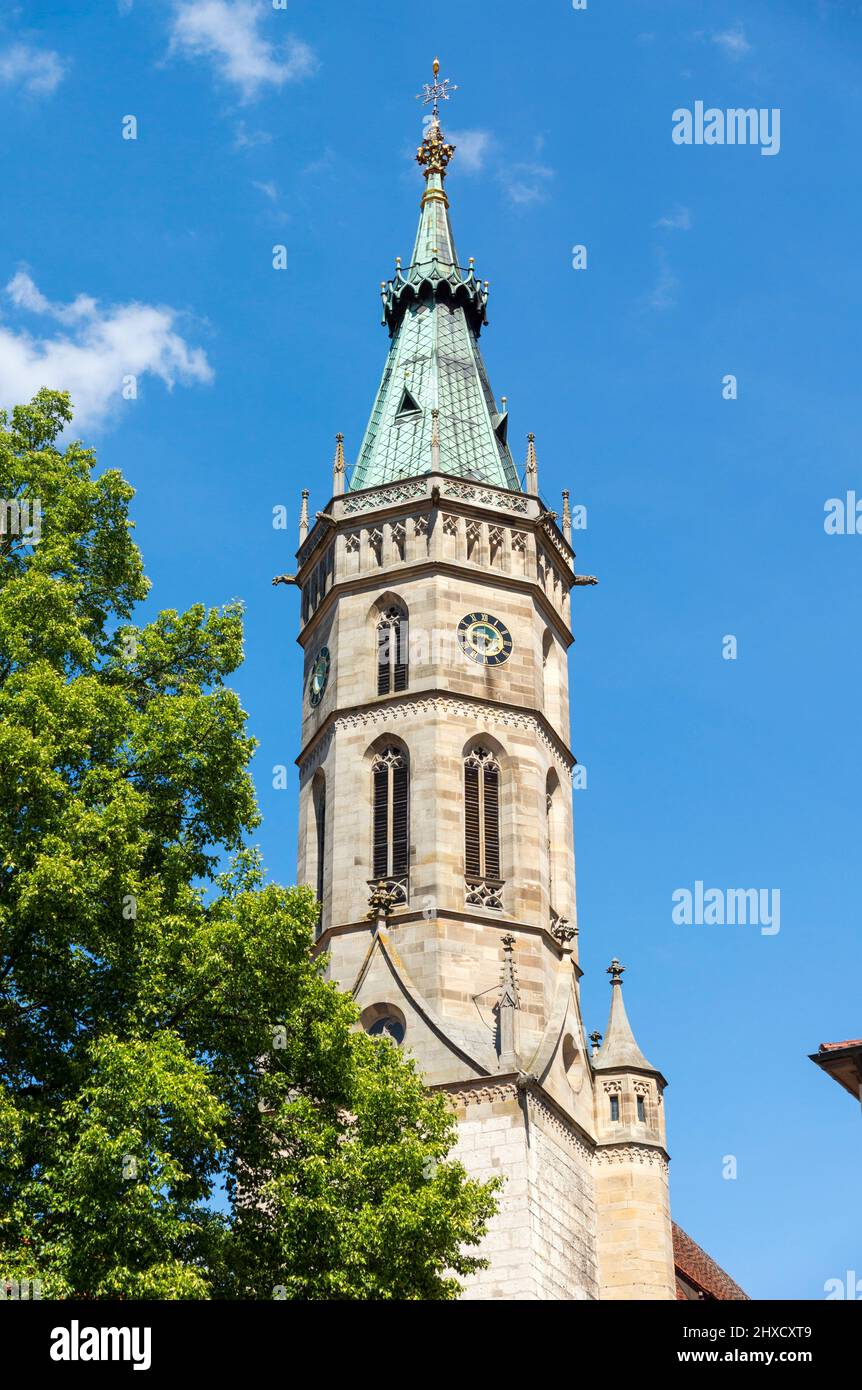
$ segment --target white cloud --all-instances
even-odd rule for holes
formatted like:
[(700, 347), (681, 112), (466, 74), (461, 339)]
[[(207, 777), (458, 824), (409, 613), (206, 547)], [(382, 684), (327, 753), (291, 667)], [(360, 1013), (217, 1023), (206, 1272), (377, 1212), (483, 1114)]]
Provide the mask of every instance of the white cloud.
[(486, 156), (492, 145), (492, 138), (490, 132), (479, 129), (451, 131), (447, 137), (456, 148), (456, 161), (459, 169), (467, 173), (479, 172), (484, 166)]
[[(522, 205), (542, 201), (547, 197), (549, 183), (555, 176), (555, 170), (537, 159), (510, 164), (501, 160), (498, 142), (492, 131), (479, 128), (446, 131), (446, 138), (457, 148), (453, 164), (455, 171), (470, 174), (488, 173), (495, 179), (511, 202)], [(541, 154), (545, 144), (545, 136), (540, 134), (533, 137), (532, 145), (537, 155)], [(414, 162), (416, 147), (404, 145), (404, 157)]]
[(175, 330), (179, 312), (167, 306), (135, 302), (104, 306), (90, 296), (80, 295), (68, 305), (47, 300), (26, 271), (19, 271), (4, 288), (14, 308), (61, 325), (65, 331), (53, 330), (44, 336), (0, 322), (0, 401), (6, 407), (29, 400), (42, 385), (71, 392), (77, 427), (93, 427), (104, 423), (116, 405), (122, 402), (123, 377), (158, 376), (170, 390), (176, 383), (210, 382), (214, 375), (203, 350), (189, 345)]
[(19, 86), (32, 95), (49, 95), (56, 89), (65, 74), (66, 66), (58, 53), (52, 50), (40, 49), (28, 44), (20, 42), (0, 51), (0, 86)]
[(253, 187), (260, 191), (267, 197), (273, 201), (277, 200), (278, 195), (276, 186), (274, 182), (270, 181), (253, 181)]
[(730, 29), (712, 34), (711, 39), (713, 43), (721, 47), (726, 54), (733, 58), (740, 58), (751, 51), (751, 44), (747, 41), (742, 23), (738, 23)]
[(289, 35), (277, 44), (260, 32), (264, 16), (274, 20), (269, 32), (278, 33), (279, 17), (257, 0), (176, 0), (171, 32), (171, 52), (210, 59), (223, 79), (238, 87), (244, 100), (252, 100), (267, 86), (279, 88), (286, 83), (309, 76), (316, 68), (316, 59), (311, 48), (301, 40)]
[(327, 145), (322, 155), (305, 166), (301, 171), (303, 175), (312, 176), (327, 172), (334, 166), (335, 160), (335, 153), (331, 146)]
[(690, 209), (678, 206), (673, 212), (658, 219), (654, 226), (661, 229), (689, 231), (692, 224)]
[(664, 310), (674, 307), (677, 301), (677, 292), (680, 283), (677, 277), (673, 274), (665, 252), (660, 247), (658, 251), (659, 271), (657, 281), (652, 290), (645, 296), (643, 301), (648, 308), (656, 310)]
[(546, 195), (548, 182), (554, 177), (554, 170), (544, 165), (533, 163), (518, 163), (500, 170), (499, 176), (510, 199), (517, 204), (526, 204), (543, 200)]
[(64, 323), (73, 323), (82, 319), (92, 317), (97, 313), (97, 301), (88, 296), (80, 295), (68, 305), (52, 303), (43, 295), (27, 272), (19, 270), (4, 288), (15, 306), (40, 315), (48, 315)]
[(240, 121), (237, 126), (233, 146), (235, 150), (253, 148), (258, 145), (271, 143), (273, 138), (270, 132), (263, 130), (248, 131), (244, 122)]

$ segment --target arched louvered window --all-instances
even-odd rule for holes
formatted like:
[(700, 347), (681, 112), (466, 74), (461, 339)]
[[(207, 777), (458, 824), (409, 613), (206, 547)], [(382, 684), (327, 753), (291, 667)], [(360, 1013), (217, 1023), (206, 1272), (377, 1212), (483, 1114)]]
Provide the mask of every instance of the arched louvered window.
[(376, 756), (372, 765), (373, 787), (373, 875), (375, 881), (386, 881), (397, 898), (406, 901), (409, 849), (408, 804), (408, 772), (407, 757), (401, 749), (391, 745)]
[(554, 851), (552, 837), (552, 829), (554, 814), (553, 792), (549, 789), (546, 793), (546, 844), (548, 860), (549, 878), (548, 891), (552, 906), (555, 900), (554, 887), (553, 858)]
[(325, 867), (325, 832), (326, 810), (326, 796), (325, 785), (321, 784), (316, 790), (316, 842), (317, 864), (317, 897), (319, 904), (323, 902)]
[(325, 775), (322, 770), (318, 770), (314, 778), (311, 791), (311, 808), (308, 828), (309, 848), (309, 855), (314, 854), (315, 871), (314, 880), (318, 906), (317, 935), (323, 930), (323, 903), (326, 878), (326, 793)]
[(465, 866), (467, 879), (500, 882), (499, 766), (493, 754), (485, 747), (476, 747), (466, 756), (464, 768), (465, 804)]
[(377, 628), (377, 694), (382, 695), (396, 693), (407, 689), (408, 679), (408, 636), (406, 615), (396, 607), (392, 607), (381, 616)]
[(562, 816), (562, 805), (560, 784), (556, 773), (553, 769), (548, 772), (546, 780), (546, 836), (549, 904), (552, 922), (559, 921), (559, 914), (564, 908), (563, 890), (564, 886), (562, 856), (565, 833)]

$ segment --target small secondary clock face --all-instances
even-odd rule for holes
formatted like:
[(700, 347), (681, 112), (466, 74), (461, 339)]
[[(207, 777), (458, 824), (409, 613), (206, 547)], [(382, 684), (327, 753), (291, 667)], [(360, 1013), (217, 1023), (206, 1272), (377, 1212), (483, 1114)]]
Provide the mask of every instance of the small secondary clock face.
[(473, 660), (484, 665), (501, 665), (509, 659), (513, 648), (512, 638), (508, 630), (500, 620), (487, 612), (473, 612), (465, 616), (458, 624), (458, 639), (463, 651)]
[(312, 706), (317, 706), (320, 702), (325, 691), (328, 680), (330, 668), (330, 654), (327, 647), (323, 647), (315, 659), (311, 669), (309, 681), (309, 699)]

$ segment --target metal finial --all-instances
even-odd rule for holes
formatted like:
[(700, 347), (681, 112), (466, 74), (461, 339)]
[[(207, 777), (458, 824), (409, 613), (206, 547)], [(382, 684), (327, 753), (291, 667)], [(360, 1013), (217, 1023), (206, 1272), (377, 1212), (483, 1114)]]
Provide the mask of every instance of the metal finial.
[(456, 147), (446, 142), (441, 129), (439, 117), (439, 101), (450, 100), (451, 94), (458, 89), (449, 79), (439, 80), (439, 62), (435, 57), (433, 83), (423, 85), (423, 91), (416, 97), (422, 99), (423, 103), (432, 107), (431, 115), (422, 143), (417, 152), (417, 161), (423, 169), (426, 187), (422, 202), (439, 201), (448, 207), (448, 202), (443, 187), (447, 167)]
[(431, 412), (432, 418), (431, 446), (432, 464), (432, 472), (439, 472), (440, 455), (439, 434), (439, 429), (438, 425), (439, 417), (439, 411), (437, 407), (433, 407)]
[(440, 65), (439, 60), (436, 56), (432, 65), (434, 81), (430, 84), (423, 84), (422, 92), (417, 95), (417, 99), (422, 99), (424, 105), (430, 104), (432, 108), (432, 118), (435, 124), (439, 121), (439, 101), (444, 100), (449, 100), (453, 92), (458, 90), (457, 84), (452, 83), (449, 79), (445, 79), (441, 82), (438, 77)]
[(622, 976), (626, 968), (622, 966), (617, 958), (613, 958), (611, 963), (606, 972), (611, 976), (611, 981), (612, 985), (618, 984), (622, 984)]

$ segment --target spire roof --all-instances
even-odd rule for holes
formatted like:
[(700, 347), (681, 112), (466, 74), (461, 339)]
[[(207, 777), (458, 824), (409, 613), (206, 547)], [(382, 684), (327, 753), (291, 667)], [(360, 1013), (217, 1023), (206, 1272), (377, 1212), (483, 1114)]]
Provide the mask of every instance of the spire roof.
[(447, 143), (439, 122), (439, 101), (449, 99), (453, 84), (438, 79), (439, 63), (434, 59), (434, 82), (424, 87), (425, 102), (433, 103), (424, 138), (416, 156), (426, 179), (411, 262), (404, 268), (398, 258), (393, 277), (382, 285), (383, 319), (391, 338), (389, 354), (349, 488), (353, 491), (432, 472), (432, 411), (436, 410), (440, 471), (518, 491), (518, 475), (506, 439), (506, 411), (497, 407), (478, 345), (479, 334), (487, 321), (488, 282), (478, 280), (471, 257), (466, 267), (459, 263), (449, 216), (449, 204), (443, 183), (455, 147)]
[(609, 1022), (603, 1042), (593, 1063), (595, 1070), (607, 1070), (623, 1068), (647, 1071), (658, 1074), (656, 1069), (647, 1061), (636, 1042), (627, 1016), (622, 993), (622, 975), (625, 969), (615, 957), (607, 971), (611, 978), (612, 996)]

